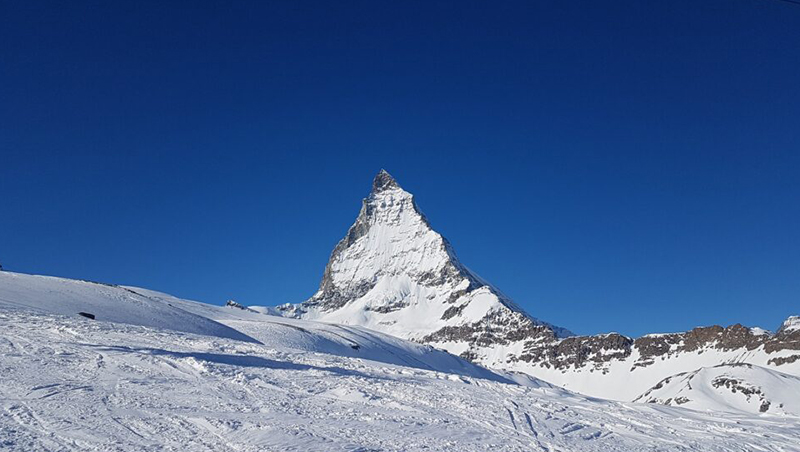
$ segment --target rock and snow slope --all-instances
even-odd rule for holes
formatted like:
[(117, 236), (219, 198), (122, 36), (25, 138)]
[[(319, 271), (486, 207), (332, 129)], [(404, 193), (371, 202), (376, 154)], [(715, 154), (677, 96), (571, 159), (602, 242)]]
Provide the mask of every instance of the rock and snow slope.
[[(45, 281), (53, 291), (40, 290), (41, 277), (3, 274), (0, 282), (0, 448), (5, 451), (349, 451), (652, 451), (800, 451), (800, 418), (786, 414), (702, 413), (662, 405), (611, 402), (593, 399), (548, 386), (520, 385), (452, 357), (442, 357), (419, 345), (400, 341), (383, 343), (384, 336), (356, 328), (341, 331), (331, 325), (270, 317), (240, 309), (208, 306), (141, 289), (106, 286), (69, 280)], [(207, 318), (201, 331), (188, 332), (182, 324), (153, 325), (165, 311), (172, 320)], [(338, 353), (356, 353), (351, 340), (385, 358), (373, 360)], [(91, 303), (98, 321), (76, 316), (73, 310), (87, 311), (82, 299)], [(428, 362), (424, 366), (403, 355), (403, 349)], [(222, 327), (221, 323), (240, 333), (238, 338)], [(69, 304), (57, 303), (61, 292)], [(135, 303), (126, 296), (133, 289)], [(125, 320), (118, 324), (102, 318)]]
[[(514, 364), (513, 369), (523, 371), (557, 385), (589, 395), (620, 400), (632, 400), (665, 378), (676, 374), (724, 364), (744, 363), (751, 364), (791, 375), (800, 376), (800, 330), (782, 328), (773, 334), (758, 328), (748, 328), (737, 324), (725, 328), (718, 326), (695, 328), (689, 332), (647, 335), (634, 340), (620, 336), (618, 341), (610, 343), (605, 336), (580, 337), (570, 338), (554, 344), (549, 356), (574, 356), (582, 353), (582, 359), (569, 366), (546, 365), (553, 362), (523, 355)], [(591, 344), (595, 338), (600, 338), (604, 344), (597, 347), (576, 347), (574, 343)]]
[(729, 362), (749, 363), (800, 376), (800, 318), (792, 318), (774, 335), (760, 329), (735, 325), (725, 328), (717, 326), (698, 328), (688, 332), (645, 336), (635, 340), (615, 333), (593, 336), (570, 336), (568, 331), (537, 320), (524, 312), (497, 289), (478, 277), (459, 262), (450, 244), (432, 228), (411, 194), (402, 189), (390, 175), (382, 170), (376, 177), (356, 221), (335, 248), (326, 267), (318, 292), (302, 304), (278, 306), (278, 312), (284, 316), (363, 326), (403, 338), (434, 345), (491, 368), (522, 371), (561, 386), (589, 395), (620, 400), (632, 400), (667, 376)]
[(749, 364), (727, 364), (697, 370), (668, 377), (636, 399), (635, 401), (678, 406), (698, 410), (723, 411), (737, 411), (755, 414), (766, 413), (791, 414), (800, 417), (800, 378)]

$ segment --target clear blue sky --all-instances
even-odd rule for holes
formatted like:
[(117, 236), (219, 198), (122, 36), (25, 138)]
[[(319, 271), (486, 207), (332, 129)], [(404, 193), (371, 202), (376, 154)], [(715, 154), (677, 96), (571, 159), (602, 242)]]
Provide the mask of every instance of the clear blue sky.
[(2, 2), (0, 17), (0, 262), (9, 270), (143, 286), (219, 305), (229, 298), (260, 305), (302, 301), (315, 292), (329, 253), (355, 218), (375, 172), (386, 167), (416, 198), (437, 229), (449, 238), (464, 263), (502, 289), (535, 316), (583, 333), (618, 331), (631, 335), (737, 322), (774, 329), (789, 314), (800, 314), (800, 5), (776, 0), (630, 1), (453, 2), (215, 2)]

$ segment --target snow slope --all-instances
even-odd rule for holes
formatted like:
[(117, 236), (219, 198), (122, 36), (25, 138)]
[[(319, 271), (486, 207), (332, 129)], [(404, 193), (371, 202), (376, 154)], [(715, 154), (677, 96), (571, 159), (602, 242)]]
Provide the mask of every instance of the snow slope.
[(260, 342), (292, 350), (332, 354), (426, 369), (505, 381), (511, 379), (533, 385), (544, 384), (533, 379), (505, 373), (501, 375), (430, 346), (408, 342), (398, 338), (360, 328), (282, 318), (240, 309), (216, 306), (182, 299), (159, 292), (133, 287), (126, 287), (93, 282), (7, 272), (0, 272), (0, 309), (14, 311), (48, 313), (77, 317), (77, 312), (87, 312), (95, 315), (97, 321), (123, 323), (251, 342)]
[(14, 452), (57, 451), (457, 451), (702, 451), (706, 452), (759, 451), (800, 452), (800, 418), (789, 416), (699, 413), (668, 406), (603, 401), (579, 396), (560, 389), (528, 387), (491, 380), (284, 347), (166, 329), (91, 320), (1, 306), (0, 317), (0, 449)]
[(247, 341), (255, 341), (241, 332), (201, 315), (197, 315), (170, 304), (155, 300), (130, 290), (117, 286), (92, 282), (45, 276), (31, 275), (0, 271), (0, 308), (28, 310), (67, 315), (76, 315), (80, 312), (92, 313), (99, 320), (170, 329), (190, 333), (210, 335)]
[(636, 399), (635, 401), (678, 406), (697, 410), (736, 411), (756, 414), (765, 413), (791, 414), (800, 417), (800, 378), (758, 366), (747, 364), (729, 364), (710, 367), (705, 367), (697, 370), (668, 377)]
[(493, 372), (431, 346), (411, 342), (359, 327), (333, 324), (278, 317), (261, 313), (254, 310), (215, 306), (203, 303), (181, 299), (167, 294), (135, 287), (125, 288), (143, 294), (153, 300), (171, 305), (231, 327), (265, 344), (297, 351), (323, 353), (437, 371), (504, 381), (508, 380), (521, 381), (533, 386), (550, 385), (529, 377), (503, 372)]

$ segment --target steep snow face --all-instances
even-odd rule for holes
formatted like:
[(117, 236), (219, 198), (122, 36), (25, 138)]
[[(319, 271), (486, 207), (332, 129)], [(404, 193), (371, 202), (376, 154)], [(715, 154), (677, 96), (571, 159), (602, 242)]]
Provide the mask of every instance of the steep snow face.
[(668, 377), (637, 398), (636, 402), (657, 403), (705, 411), (713, 411), (742, 412), (754, 414), (764, 413), (800, 415), (800, 378), (762, 367), (749, 364), (725, 364), (712, 367), (704, 367), (691, 372), (682, 373)]
[(358, 325), (404, 338), (434, 344), (479, 362), (487, 360), (496, 347), (512, 346), (522, 338), (542, 337), (551, 338), (569, 335), (567, 331), (536, 320), (526, 314), (498, 290), (477, 276), (460, 263), (448, 241), (433, 229), (416, 204), (413, 196), (401, 188), (386, 171), (381, 170), (373, 181), (372, 191), (364, 201), (357, 219), (346, 235), (336, 246), (326, 267), (318, 292), (305, 302), (298, 305), (286, 305), (279, 308), (283, 315), (343, 324)]

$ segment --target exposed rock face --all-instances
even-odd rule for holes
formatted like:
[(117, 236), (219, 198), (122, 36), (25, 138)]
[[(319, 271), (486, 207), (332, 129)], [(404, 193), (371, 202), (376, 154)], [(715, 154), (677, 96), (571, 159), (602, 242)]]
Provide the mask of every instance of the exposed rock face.
[(526, 341), (522, 354), (511, 357), (512, 362), (525, 362), (559, 370), (584, 367), (592, 367), (596, 369), (602, 369), (602, 364), (621, 359), (625, 359), (631, 355), (631, 348), (633, 341), (629, 338), (616, 333), (594, 336), (577, 336), (566, 338), (562, 340), (553, 340), (546, 342), (531, 340)]
[(720, 350), (734, 350), (738, 349), (753, 350), (763, 345), (771, 337), (766, 334), (757, 334), (751, 329), (740, 324), (736, 324), (725, 328), (719, 326), (701, 327), (695, 328), (687, 332), (645, 336), (636, 339), (633, 345), (639, 352), (640, 358), (636, 365), (645, 366), (652, 363), (655, 358), (660, 357), (679, 354), (685, 352), (692, 352), (707, 348), (712, 348)]
[(354, 324), (436, 346), (489, 367), (523, 371), (565, 387), (596, 396), (630, 400), (668, 375), (727, 362), (749, 362), (762, 366), (779, 367), (782, 372), (800, 374), (800, 341), (800, 317), (789, 318), (775, 335), (742, 325), (699, 327), (687, 332), (644, 336), (634, 339), (615, 333), (592, 336), (573, 336), (567, 331), (536, 319), (526, 313), (498, 290), (461, 264), (448, 241), (433, 229), (411, 194), (407, 192), (386, 171), (381, 170), (373, 180), (372, 189), (363, 203), (357, 219), (334, 249), (326, 266), (318, 291), (307, 302), (277, 307), (282, 315), (345, 324)]

